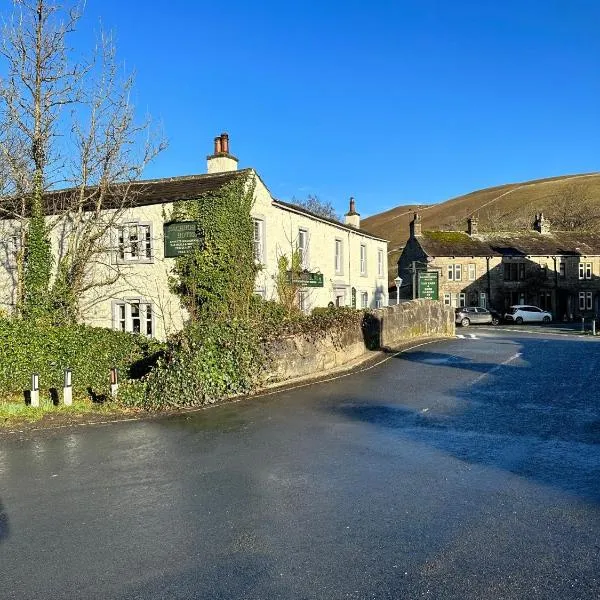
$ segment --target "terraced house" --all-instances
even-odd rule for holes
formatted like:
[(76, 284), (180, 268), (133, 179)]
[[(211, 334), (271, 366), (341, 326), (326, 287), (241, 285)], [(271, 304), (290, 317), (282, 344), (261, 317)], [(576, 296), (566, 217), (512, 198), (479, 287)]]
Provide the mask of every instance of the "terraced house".
[(600, 234), (585, 232), (553, 232), (543, 214), (536, 215), (532, 231), (479, 233), (477, 229), (477, 219), (469, 218), (466, 232), (444, 231), (422, 231), (419, 214), (415, 213), (410, 225), (409, 238), (398, 262), (398, 272), (403, 281), (401, 297), (411, 297), (418, 292), (413, 284), (418, 271), (433, 271), (439, 274), (439, 299), (449, 306), (475, 306), (492, 307), (502, 311), (512, 304), (533, 304), (553, 313), (555, 319), (562, 320), (584, 315), (589, 316), (600, 314)]
[[(213, 153), (207, 157), (207, 173), (203, 174), (134, 182), (126, 187), (132, 202), (123, 204), (122, 188), (117, 188), (104, 206), (110, 228), (106, 250), (89, 268), (90, 286), (79, 300), (82, 320), (92, 325), (142, 333), (162, 339), (181, 328), (187, 316), (178, 299), (168, 288), (174, 259), (171, 251), (195, 229), (193, 224), (179, 224), (174, 228), (168, 221), (175, 202), (195, 199), (203, 194), (213, 192), (239, 176), (248, 176), (254, 183), (254, 202), (251, 214), (254, 221), (254, 259), (263, 266), (256, 279), (256, 293), (267, 299), (276, 299), (275, 278), (280, 257), (298, 250), (302, 264), (298, 293), (298, 305), (307, 312), (315, 307), (333, 305), (371, 308), (387, 306), (387, 241), (360, 229), (360, 218), (352, 198), (344, 223), (314, 214), (297, 206), (274, 198), (256, 171), (250, 168), (238, 171), (238, 160), (230, 153), (228, 134), (215, 137)], [(9, 313), (15, 309), (17, 283), (15, 255), (18, 250), (19, 223), (5, 218), (1, 223), (2, 252), (0, 306)], [(65, 228), (53, 222), (53, 207), (59, 206), (68, 195), (69, 189), (47, 194), (47, 221), (52, 227), (52, 242), (57, 256), (75, 230), (65, 235)]]

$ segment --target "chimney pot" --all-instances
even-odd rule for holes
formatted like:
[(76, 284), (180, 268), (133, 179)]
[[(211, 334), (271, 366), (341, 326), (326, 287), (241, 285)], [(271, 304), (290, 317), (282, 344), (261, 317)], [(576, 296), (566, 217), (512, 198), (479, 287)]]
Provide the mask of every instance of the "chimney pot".
[(221, 138), (222, 137), (218, 136), (214, 138), (214, 154), (219, 154), (221, 151)]
[(222, 133), (221, 136), (221, 151), (224, 153), (229, 154), (229, 138), (227, 133)]

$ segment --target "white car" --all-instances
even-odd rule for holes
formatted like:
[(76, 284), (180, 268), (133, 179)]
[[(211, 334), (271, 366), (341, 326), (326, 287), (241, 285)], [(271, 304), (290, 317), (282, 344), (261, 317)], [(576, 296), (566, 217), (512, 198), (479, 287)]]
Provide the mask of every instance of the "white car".
[(552, 314), (537, 307), (529, 305), (514, 305), (509, 308), (504, 317), (505, 322), (509, 323), (513, 322), (519, 324), (526, 322), (537, 322), (550, 323), (552, 320)]

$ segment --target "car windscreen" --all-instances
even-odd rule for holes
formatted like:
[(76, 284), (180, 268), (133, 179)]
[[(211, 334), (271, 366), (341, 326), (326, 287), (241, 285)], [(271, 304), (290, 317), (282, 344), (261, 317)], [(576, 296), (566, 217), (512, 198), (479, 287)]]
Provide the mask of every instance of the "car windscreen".
[(508, 311), (507, 310), (508, 314), (515, 314), (518, 310), (518, 308), (514, 307), (510, 307)]

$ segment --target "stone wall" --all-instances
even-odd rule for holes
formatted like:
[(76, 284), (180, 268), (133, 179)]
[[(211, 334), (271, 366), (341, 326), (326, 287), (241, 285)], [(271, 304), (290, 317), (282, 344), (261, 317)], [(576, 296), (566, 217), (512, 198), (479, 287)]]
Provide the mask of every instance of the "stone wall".
[(454, 319), (454, 311), (442, 303), (424, 300), (414, 300), (370, 312), (373, 317), (366, 319), (366, 327), (357, 326), (355, 330), (346, 332), (339, 340), (337, 336), (328, 335), (321, 339), (311, 340), (302, 335), (292, 336), (277, 341), (272, 348), (274, 358), (269, 379), (273, 381), (282, 381), (321, 374), (332, 369), (338, 368), (358, 359), (365, 358), (375, 350), (395, 348), (410, 339), (453, 336), (455, 332)]

